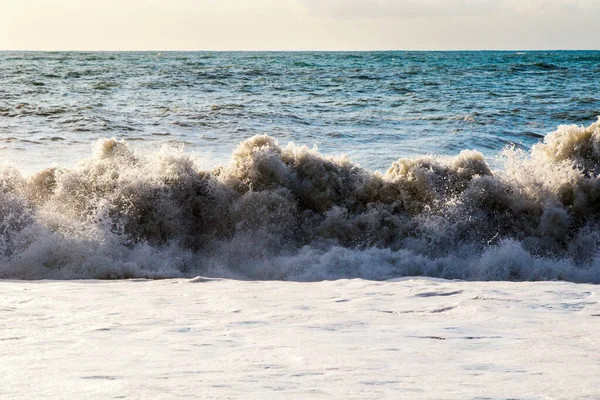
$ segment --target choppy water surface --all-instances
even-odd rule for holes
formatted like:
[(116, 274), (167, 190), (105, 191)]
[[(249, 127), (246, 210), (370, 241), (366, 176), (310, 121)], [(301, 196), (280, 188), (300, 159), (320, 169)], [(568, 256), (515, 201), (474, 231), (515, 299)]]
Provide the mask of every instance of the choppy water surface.
[(124, 138), (141, 147), (162, 143), (185, 144), (189, 151), (202, 157), (206, 166), (227, 162), (234, 147), (242, 140), (265, 132), (283, 142), (293, 141), (311, 146), (316, 144), (324, 154), (346, 153), (365, 168), (386, 170), (399, 156), (428, 154), (454, 154), (471, 147), (491, 156), (510, 143), (526, 149), (561, 124), (590, 124), (600, 113), (600, 52), (402, 52), (346, 53), (4, 53), (0, 55), (0, 158), (15, 162), (28, 171), (38, 170), (55, 162), (60, 165), (71, 164), (88, 153), (93, 140), (106, 137)]
[(0, 167), (0, 278), (83, 278), (174, 277), (204, 275), (254, 279), (316, 280), (358, 277), (377, 280), (418, 275), (476, 280), (525, 280), (556, 279), (600, 283), (600, 121), (600, 52), (536, 52), (414, 53), (0, 53), (0, 158), (7, 163)]

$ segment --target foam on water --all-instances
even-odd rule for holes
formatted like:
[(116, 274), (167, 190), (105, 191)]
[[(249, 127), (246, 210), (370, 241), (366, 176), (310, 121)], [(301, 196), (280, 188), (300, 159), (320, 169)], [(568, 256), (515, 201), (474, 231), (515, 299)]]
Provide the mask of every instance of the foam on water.
[(385, 174), (365, 170), (346, 157), (324, 157), (316, 149), (290, 144), (283, 146), (267, 135), (255, 136), (239, 144), (228, 165), (202, 171), (195, 160), (181, 150), (165, 147), (156, 153), (137, 153), (124, 141), (106, 139), (98, 141), (93, 155), (72, 168), (49, 168), (26, 180), (16, 168), (5, 166), (0, 171), (0, 277), (30, 279), (53, 278), (84, 278), (173, 277), (199, 275), (257, 279), (315, 280), (358, 277), (377, 280), (416, 275), (473, 280), (529, 280), (556, 279), (600, 283), (600, 121), (590, 126), (561, 126), (528, 153), (510, 148), (503, 152), (503, 169), (493, 172), (479, 152), (467, 150), (452, 158), (427, 157), (396, 160)]

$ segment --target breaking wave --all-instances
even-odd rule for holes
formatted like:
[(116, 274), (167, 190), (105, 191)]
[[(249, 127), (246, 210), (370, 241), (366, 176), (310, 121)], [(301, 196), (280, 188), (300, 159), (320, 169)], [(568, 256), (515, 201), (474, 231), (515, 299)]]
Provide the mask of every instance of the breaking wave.
[(189, 155), (167, 147), (153, 154), (137, 154), (123, 141), (108, 139), (99, 141), (92, 156), (71, 169), (49, 168), (26, 180), (15, 167), (0, 168), (0, 277), (25, 279), (122, 278), (140, 277), (159, 278), (201, 275), (251, 279), (315, 280), (345, 278), (386, 279), (403, 276), (424, 276), (472, 280), (541, 280), (554, 279), (600, 283), (600, 121), (588, 127), (561, 126), (528, 152), (508, 148), (501, 153), (503, 168), (493, 172), (480, 152), (465, 150), (453, 158), (427, 157), (397, 160), (385, 174), (365, 170), (345, 157), (329, 158), (306, 146), (282, 145), (267, 135), (253, 137), (238, 145), (229, 164), (210, 171), (201, 170)]

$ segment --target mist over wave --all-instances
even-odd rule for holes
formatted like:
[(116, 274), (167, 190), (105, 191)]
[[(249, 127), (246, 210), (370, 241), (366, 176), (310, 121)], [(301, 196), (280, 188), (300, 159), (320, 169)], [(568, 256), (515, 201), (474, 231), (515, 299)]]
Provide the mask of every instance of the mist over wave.
[(205, 172), (183, 151), (165, 147), (158, 152), (141, 154), (132, 150), (126, 142), (108, 138), (97, 142), (94, 154), (71, 169), (51, 168), (25, 179), (16, 168), (5, 166), (0, 171), (0, 277), (30, 279), (164, 277), (204, 275), (251, 279), (315, 280), (358, 277), (378, 280), (415, 275), (472, 280), (532, 280), (557, 279), (600, 284), (600, 121), (586, 127), (565, 124), (527, 152), (509, 148), (502, 152), (503, 168), (493, 172), (479, 152), (465, 150), (455, 157), (399, 159), (384, 174), (363, 169), (345, 157), (329, 158), (310, 148), (291, 144), (283, 146), (267, 135), (255, 136), (236, 147), (229, 164)]

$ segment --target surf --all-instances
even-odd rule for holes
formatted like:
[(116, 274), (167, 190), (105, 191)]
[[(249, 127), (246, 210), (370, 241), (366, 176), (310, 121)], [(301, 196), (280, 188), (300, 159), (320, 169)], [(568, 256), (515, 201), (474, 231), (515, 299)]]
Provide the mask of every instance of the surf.
[(493, 171), (480, 152), (466, 149), (453, 157), (400, 158), (384, 173), (363, 168), (345, 156), (324, 156), (317, 149), (291, 143), (284, 146), (268, 135), (257, 135), (239, 144), (228, 163), (210, 170), (200, 169), (198, 161), (180, 149), (165, 147), (155, 152), (137, 153), (125, 140), (104, 139), (97, 142), (93, 154), (72, 168), (48, 168), (27, 179), (14, 166), (0, 169), (0, 277), (21, 279), (126, 278), (140, 277), (161, 278), (199, 275), (253, 279), (315, 280), (357, 277), (378, 280), (411, 275), (473, 280), (527, 280), (560, 279), (578, 282), (600, 282), (600, 178), (600, 121), (588, 126), (564, 125), (548, 135), (529, 152), (508, 148), (501, 153), (502, 168)]

